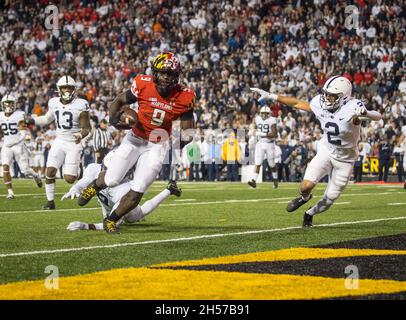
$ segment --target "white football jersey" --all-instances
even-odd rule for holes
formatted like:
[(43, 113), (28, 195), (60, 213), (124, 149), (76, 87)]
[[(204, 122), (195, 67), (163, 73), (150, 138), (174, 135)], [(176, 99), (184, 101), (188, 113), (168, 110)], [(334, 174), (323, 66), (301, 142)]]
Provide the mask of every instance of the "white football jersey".
[(60, 140), (71, 142), (75, 141), (73, 134), (78, 133), (81, 131), (79, 120), (80, 114), (84, 111), (89, 111), (89, 105), (86, 99), (76, 98), (68, 104), (62, 104), (59, 97), (55, 97), (49, 100), (48, 105), (49, 111), (53, 117), (55, 121), (56, 129), (56, 138)]
[[(271, 132), (271, 127), (272, 125), (277, 123), (276, 120), (276, 118), (271, 116), (264, 120), (263, 120), (261, 116), (257, 115), (255, 118), (255, 123), (257, 128), (257, 132), (258, 134), (263, 133), (267, 134)], [(266, 137), (260, 137), (259, 140), (261, 142), (269, 142), (274, 140)]]
[(352, 119), (356, 109), (364, 106), (363, 102), (354, 98), (350, 100), (342, 106), (334, 113), (326, 110), (323, 106), (324, 103), (320, 95), (318, 95), (310, 101), (310, 106), (320, 123), (323, 131), (323, 135), (318, 147), (318, 150), (322, 146), (327, 148), (329, 155), (337, 160), (346, 161), (355, 161), (358, 157), (358, 143), (360, 136), (360, 125), (354, 125)]
[(37, 137), (35, 140), (34, 144), (33, 153), (35, 155), (40, 155), (44, 154), (46, 143), (44, 137)]
[(14, 143), (22, 138), (22, 134), (18, 126), (19, 122), (24, 121), (24, 118), (25, 112), (21, 110), (15, 110), (11, 115), (7, 117), (4, 112), (0, 112), (0, 127), (3, 133), (4, 140), (4, 144)]

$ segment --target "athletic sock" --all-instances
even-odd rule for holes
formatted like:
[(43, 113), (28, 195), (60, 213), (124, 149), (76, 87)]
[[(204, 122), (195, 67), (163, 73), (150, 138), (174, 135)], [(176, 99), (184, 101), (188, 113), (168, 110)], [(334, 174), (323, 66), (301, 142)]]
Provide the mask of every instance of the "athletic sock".
[(276, 172), (272, 172), (272, 176), (274, 180), (277, 180), (278, 176), (278, 173)]
[(257, 178), (258, 180), (258, 176), (259, 174), (258, 173), (254, 173), (253, 176), (252, 181), (253, 179), (256, 183)]
[(49, 201), (54, 201), (55, 187), (55, 183), (50, 183), (52, 184), (45, 184), (45, 189), (48, 202)]
[(307, 209), (306, 213), (312, 216), (316, 214), (321, 213), (329, 209), (334, 202), (328, 198), (325, 197), (320, 200), (312, 207), (308, 210)]
[(144, 217), (156, 209), (166, 198), (170, 196), (170, 191), (167, 189), (166, 189), (162, 191), (157, 195), (151, 199), (145, 202), (141, 207), (142, 212), (144, 216)]
[(14, 193), (12, 189), (7, 189), (8, 191), (8, 195), (14, 195)]

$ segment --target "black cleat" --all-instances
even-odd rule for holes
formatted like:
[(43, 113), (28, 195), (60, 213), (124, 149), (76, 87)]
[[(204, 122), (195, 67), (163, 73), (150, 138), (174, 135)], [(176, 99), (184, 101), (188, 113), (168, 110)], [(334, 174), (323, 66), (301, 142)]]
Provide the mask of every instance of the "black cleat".
[(119, 229), (116, 222), (107, 218), (106, 217), (103, 221), (103, 227), (106, 232), (110, 234), (120, 234)]
[(313, 226), (312, 221), (313, 220), (313, 216), (310, 215), (306, 213), (304, 214), (303, 223), (303, 228), (309, 228)]
[(37, 185), (40, 189), (43, 185), (43, 183), (41, 177), (38, 175), (33, 177), (35, 182), (36, 182)]
[(248, 186), (249, 184), (252, 188), (256, 188), (256, 182), (253, 178), (252, 180), (248, 182)]
[(278, 187), (278, 180), (276, 179), (273, 180), (274, 185), (274, 189), (277, 189)]
[(96, 187), (95, 186), (96, 180), (95, 180), (83, 189), (78, 198), (77, 202), (79, 206), (85, 206), (97, 193)]
[(170, 180), (168, 184), (167, 188), (170, 192), (171, 195), (176, 195), (174, 196), (180, 197), (182, 192), (182, 191), (177, 185), (176, 181), (174, 180)]
[(46, 210), (55, 210), (56, 206), (55, 207), (55, 202), (53, 201), (48, 201), (46, 205), (43, 206), (43, 209)]
[(298, 197), (289, 202), (286, 208), (286, 211), (291, 212), (295, 211), (296, 210), (304, 204), (308, 202), (312, 197), (312, 194), (310, 194), (309, 198), (306, 202), (301, 195)]

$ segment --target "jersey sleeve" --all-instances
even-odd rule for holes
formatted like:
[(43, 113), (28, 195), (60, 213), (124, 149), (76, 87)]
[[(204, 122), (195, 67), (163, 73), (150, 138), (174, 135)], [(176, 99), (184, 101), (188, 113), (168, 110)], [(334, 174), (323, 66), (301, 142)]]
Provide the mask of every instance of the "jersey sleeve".
[(406, 125), (402, 127), (402, 132), (405, 137), (406, 137)]

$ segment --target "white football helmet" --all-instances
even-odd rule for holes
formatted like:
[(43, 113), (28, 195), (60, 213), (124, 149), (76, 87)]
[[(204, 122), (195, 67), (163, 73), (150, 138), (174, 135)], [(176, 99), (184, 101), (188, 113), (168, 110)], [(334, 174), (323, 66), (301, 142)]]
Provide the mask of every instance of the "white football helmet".
[(330, 111), (342, 106), (351, 98), (352, 90), (352, 85), (350, 81), (346, 78), (342, 76), (333, 76), (326, 81), (324, 85), (322, 91), (323, 89), (322, 99), (324, 103), (325, 108)]
[(7, 94), (3, 96), (1, 100), (1, 106), (3, 110), (6, 114), (9, 114), (14, 112), (16, 107), (16, 99), (14, 96)]
[[(76, 84), (75, 80), (71, 77), (65, 75), (59, 79), (56, 85), (57, 87), (58, 92), (61, 98), (65, 101), (71, 101), (74, 97), (76, 89)], [(63, 88), (71, 88), (67, 90)]]
[(262, 106), (260, 109), (260, 114), (263, 120), (267, 119), (269, 116), (271, 112), (271, 111), (270, 107), (266, 106)]

